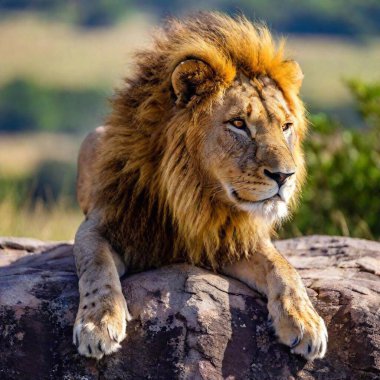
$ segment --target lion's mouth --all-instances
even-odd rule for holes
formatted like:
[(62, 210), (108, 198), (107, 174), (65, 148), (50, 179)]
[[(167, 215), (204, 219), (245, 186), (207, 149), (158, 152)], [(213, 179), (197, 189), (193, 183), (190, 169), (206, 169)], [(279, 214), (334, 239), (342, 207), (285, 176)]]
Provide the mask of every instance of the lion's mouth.
[(241, 203), (247, 203), (256, 204), (264, 202), (270, 200), (275, 200), (277, 199), (282, 200), (282, 199), (278, 192), (274, 195), (270, 197), (266, 198), (256, 201), (249, 200), (241, 197), (234, 188), (233, 190), (232, 188), (231, 194), (234, 199), (235, 200)]

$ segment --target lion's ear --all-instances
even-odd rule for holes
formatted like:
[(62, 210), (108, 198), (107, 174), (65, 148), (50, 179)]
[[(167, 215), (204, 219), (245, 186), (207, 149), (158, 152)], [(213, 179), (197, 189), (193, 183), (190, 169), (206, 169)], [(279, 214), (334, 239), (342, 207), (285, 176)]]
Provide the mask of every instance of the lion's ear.
[(298, 90), (300, 89), (303, 81), (304, 75), (300, 66), (297, 61), (292, 60), (288, 60), (287, 62), (286, 60), (286, 64), (290, 66), (291, 68), (292, 75), (292, 79), (293, 83), (297, 86)]
[(187, 104), (194, 96), (201, 96), (211, 92), (215, 87), (214, 77), (215, 77), (213, 69), (206, 63), (200, 60), (194, 59), (190, 59), (183, 61), (177, 65), (172, 74), (171, 79), (172, 86), (177, 99), (176, 103), (179, 105)]

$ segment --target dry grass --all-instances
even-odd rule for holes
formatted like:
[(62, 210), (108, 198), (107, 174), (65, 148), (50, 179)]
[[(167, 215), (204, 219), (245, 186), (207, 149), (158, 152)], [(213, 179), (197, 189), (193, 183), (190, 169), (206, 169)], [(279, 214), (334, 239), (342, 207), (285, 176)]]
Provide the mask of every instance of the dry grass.
[(97, 29), (91, 30), (79, 29), (66, 24), (44, 20), (32, 14), (23, 14), (4, 19), (0, 24), (0, 53), (1, 59), (0, 84), (20, 76), (34, 79), (39, 83), (69, 88), (82, 88), (97, 85), (109, 86), (115, 84), (126, 71), (131, 54), (136, 48), (147, 44), (149, 40), (148, 33), (151, 28), (149, 18), (145, 16), (137, 16), (130, 20), (113, 28)]
[(9, 198), (4, 200), (0, 201), (0, 235), (3, 236), (29, 237), (36, 238), (43, 240), (72, 240), (79, 225), (83, 219), (83, 215), (79, 210), (67, 208), (63, 202), (59, 203), (51, 209), (47, 209), (43, 204), (38, 204), (32, 209), (25, 207), (18, 209), (12, 199)]
[[(31, 207), (27, 205), (28, 201), (24, 200), (21, 207), (16, 207), (17, 189), (12, 189), (5, 199), (0, 199), (0, 236), (17, 236), (37, 238), (43, 240), (72, 240), (83, 217), (82, 213), (77, 209), (70, 208), (62, 201), (49, 208), (41, 203)], [(41, 162), (51, 159), (67, 162), (75, 162), (81, 138), (64, 135), (43, 133), (45, 134), (14, 135), (0, 135), (0, 177), (14, 179), (28, 175), (34, 171)]]
[(27, 175), (35, 170), (39, 164), (43, 161), (52, 159), (67, 162), (75, 162), (77, 157), (79, 146), (82, 139), (83, 138), (61, 134), (37, 133), (33, 134), (11, 135), (0, 134), (0, 176), (7, 177), (21, 177)]
[[(33, 78), (39, 83), (74, 88), (92, 87), (96, 85), (113, 86), (119, 82), (122, 76), (128, 72), (131, 55), (136, 48), (146, 46), (149, 41), (149, 35), (155, 23), (146, 16), (136, 16), (119, 25), (112, 28), (89, 30), (78, 29), (68, 25), (42, 20), (31, 14), (23, 14), (0, 22), (0, 54), (1, 58), (0, 85), (10, 79), (22, 76)], [(380, 38), (358, 43), (344, 39), (321, 37), (301, 37), (288, 36), (289, 53), (301, 62), (305, 75), (303, 94), (309, 99), (322, 107), (339, 105), (349, 99), (349, 94), (342, 83), (343, 78), (357, 77), (370, 80), (380, 78)]]
[(351, 100), (350, 94), (344, 83), (344, 79), (358, 78), (367, 81), (379, 80), (380, 76), (380, 39), (372, 39), (367, 41), (355, 42), (339, 38), (323, 37), (288, 37), (288, 45), (290, 54), (298, 60), (302, 67), (305, 75), (302, 92), (316, 106), (331, 108)]

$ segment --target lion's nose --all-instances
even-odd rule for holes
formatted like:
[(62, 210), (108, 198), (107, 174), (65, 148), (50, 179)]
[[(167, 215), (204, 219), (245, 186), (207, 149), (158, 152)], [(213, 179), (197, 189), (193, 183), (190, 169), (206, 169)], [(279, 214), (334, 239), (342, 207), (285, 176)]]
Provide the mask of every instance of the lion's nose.
[(280, 187), (282, 186), (288, 177), (292, 176), (295, 172), (288, 173), (276, 172), (272, 172), (266, 169), (264, 169), (264, 174), (268, 177), (274, 180), (278, 185)]

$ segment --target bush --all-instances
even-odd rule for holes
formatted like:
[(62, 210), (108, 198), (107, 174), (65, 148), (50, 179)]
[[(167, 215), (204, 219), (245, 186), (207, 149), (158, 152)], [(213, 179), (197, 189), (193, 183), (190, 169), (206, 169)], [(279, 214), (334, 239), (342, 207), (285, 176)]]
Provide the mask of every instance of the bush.
[(67, 132), (82, 132), (90, 129), (97, 125), (102, 124), (104, 115), (106, 114), (106, 100), (107, 94), (105, 90), (99, 89), (67, 90), (41, 86), (27, 80), (19, 79), (9, 83), (2, 88), (0, 92), (0, 131), (12, 132), (29, 131), (45, 131), (54, 132), (58, 131)]
[(76, 178), (76, 168), (75, 164), (67, 163), (59, 161), (47, 160), (40, 164), (30, 181), (30, 200), (32, 205), (42, 201), (46, 206), (51, 206), (63, 200), (67, 205), (76, 206), (76, 194), (75, 190)]
[(368, 124), (372, 128), (373, 132), (380, 132), (380, 83), (376, 83), (369, 85), (356, 80), (352, 80), (347, 82), (347, 84), (355, 98), (359, 112), (362, 117)]
[(312, 234), (318, 233), (325, 234), (347, 235), (366, 238), (380, 238), (380, 138), (380, 84), (368, 85), (352, 80), (348, 85), (357, 102), (360, 114), (367, 126), (365, 130), (353, 129), (343, 129), (341, 125), (332, 122), (324, 115), (316, 115), (311, 118), (312, 126), (310, 135), (305, 145), (306, 158), (309, 175), (300, 206), (292, 222), (285, 225), (281, 236)]
[(41, 162), (33, 172), (21, 177), (6, 177), (0, 176), (0, 203), (5, 200), (11, 201), (18, 209), (27, 208), (33, 208), (38, 204), (43, 204), (46, 209), (53, 208), (60, 202), (64, 202), (67, 207), (77, 207), (76, 194), (76, 164), (53, 160), (46, 160)]

